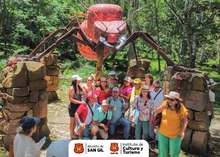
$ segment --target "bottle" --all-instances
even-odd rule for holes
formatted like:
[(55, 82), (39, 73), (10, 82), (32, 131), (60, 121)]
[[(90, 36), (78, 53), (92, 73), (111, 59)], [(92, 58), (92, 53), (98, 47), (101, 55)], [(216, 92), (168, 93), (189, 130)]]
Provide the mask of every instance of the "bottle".
[(46, 141), (46, 136), (44, 136), (37, 144), (40, 149), (41, 149), (44, 144)]

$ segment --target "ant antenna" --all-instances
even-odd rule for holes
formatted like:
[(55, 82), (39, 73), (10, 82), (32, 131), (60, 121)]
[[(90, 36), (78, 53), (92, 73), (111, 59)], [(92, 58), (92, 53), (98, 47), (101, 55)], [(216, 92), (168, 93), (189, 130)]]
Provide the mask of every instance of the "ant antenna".
[(121, 27), (126, 23), (127, 23), (128, 20), (137, 12), (141, 11), (145, 6), (142, 7), (134, 11), (127, 19), (124, 23), (117, 28), (120, 32), (119, 28)]

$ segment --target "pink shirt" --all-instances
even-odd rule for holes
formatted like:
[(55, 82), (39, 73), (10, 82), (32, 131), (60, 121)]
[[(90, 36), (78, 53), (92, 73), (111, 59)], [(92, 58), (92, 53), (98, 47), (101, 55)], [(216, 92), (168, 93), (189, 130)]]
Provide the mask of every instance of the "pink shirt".
[[(119, 93), (120, 93), (127, 96), (132, 92), (132, 88), (129, 86), (122, 86), (119, 91)], [(125, 102), (129, 102), (129, 99), (125, 99), (124, 97)]]

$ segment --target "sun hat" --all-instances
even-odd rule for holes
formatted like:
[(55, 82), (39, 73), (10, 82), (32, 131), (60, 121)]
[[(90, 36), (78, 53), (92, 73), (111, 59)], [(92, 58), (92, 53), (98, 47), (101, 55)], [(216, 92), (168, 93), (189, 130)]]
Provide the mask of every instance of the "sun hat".
[(112, 75), (116, 75), (115, 71), (110, 71), (109, 73), (110, 77)]
[(179, 93), (172, 91), (168, 94), (170, 95), (164, 95), (164, 97), (172, 99), (178, 99), (179, 101), (183, 101), (180, 97)]
[(119, 89), (118, 87), (115, 87), (111, 90), (113, 91), (117, 91), (118, 93)]
[(108, 80), (104, 77), (102, 77), (101, 76), (100, 81), (106, 81)]
[(131, 82), (131, 78), (130, 77), (126, 77), (125, 76), (124, 81)]
[(107, 100), (103, 100), (101, 105), (104, 106), (109, 105), (109, 102)]
[(141, 79), (140, 78), (136, 78), (136, 80), (135, 78), (133, 83), (140, 84), (141, 83)]
[(149, 91), (149, 86), (145, 85), (142, 87), (142, 91)]
[(24, 131), (28, 131), (36, 125), (38, 125), (40, 123), (40, 119), (39, 118), (35, 118), (31, 116), (25, 116), (24, 118), (23, 116), (19, 123), (19, 126), (21, 126), (23, 130)]
[(97, 97), (94, 93), (90, 93), (85, 97), (89, 99), (92, 98), (97, 98)]
[(77, 80), (82, 80), (81, 76), (80, 78), (79, 75), (73, 75), (72, 77), (72, 81)]

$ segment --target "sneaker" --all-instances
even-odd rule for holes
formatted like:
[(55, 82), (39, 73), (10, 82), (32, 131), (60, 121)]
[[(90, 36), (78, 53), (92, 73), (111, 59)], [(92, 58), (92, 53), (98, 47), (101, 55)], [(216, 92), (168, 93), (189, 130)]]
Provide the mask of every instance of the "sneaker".
[(158, 149), (158, 141), (156, 139), (155, 144), (155, 148)]
[(123, 132), (124, 131), (118, 130), (117, 129), (117, 133), (122, 134)]
[(149, 143), (153, 142), (155, 140), (152, 138), (148, 138), (147, 141)]
[(83, 137), (83, 140), (89, 140), (91, 139), (87, 137)]
[(97, 140), (97, 136), (93, 136), (92, 140)]

